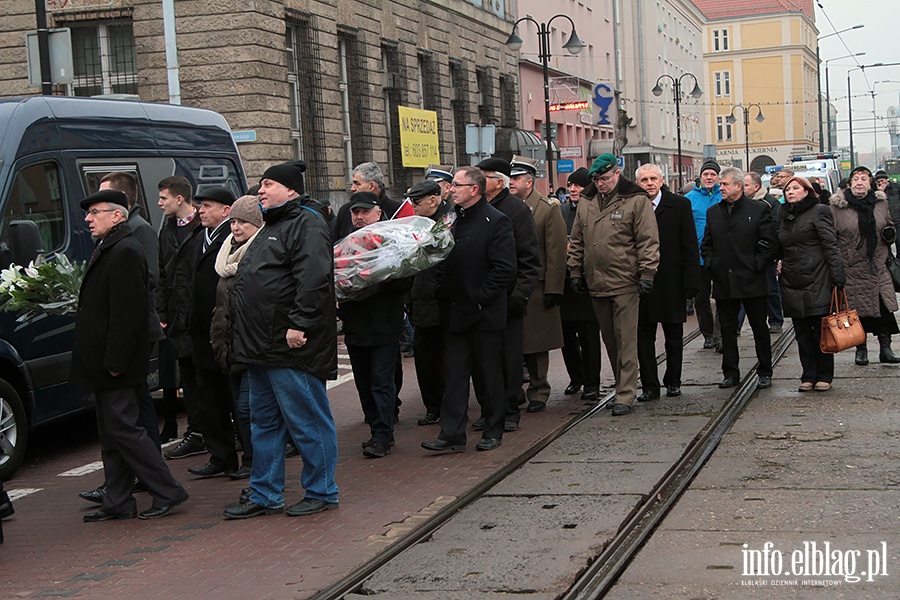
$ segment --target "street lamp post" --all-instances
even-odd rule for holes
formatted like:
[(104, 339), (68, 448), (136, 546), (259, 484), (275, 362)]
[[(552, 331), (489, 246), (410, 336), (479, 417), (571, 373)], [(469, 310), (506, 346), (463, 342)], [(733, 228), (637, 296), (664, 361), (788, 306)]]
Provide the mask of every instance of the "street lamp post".
[(732, 107), (731, 113), (726, 118), (726, 122), (733, 125), (736, 121), (734, 114), (735, 109), (741, 108), (743, 115), (743, 119), (745, 127), (745, 165), (744, 172), (750, 172), (749, 145), (749, 123), (750, 111), (754, 106), (758, 112), (755, 120), (760, 123), (766, 120), (758, 103), (753, 103), (745, 107), (741, 104)]
[(838, 60), (854, 57), (864, 56), (867, 52), (860, 52), (858, 53), (852, 54), (825, 60), (826, 90), (826, 105), (828, 110), (827, 121), (828, 152), (833, 152), (833, 147), (831, 142), (832, 138), (832, 132), (830, 114), (830, 98), (829, 75), (828, 63)]
[(543, 75), (546, 136), (546, 161), (550, 195), (554, 190), (553, 167), (553, 153), (552, 148), (553, 138), (551, 124), (549, 77), (549, 60), (551, 56), (550, 45), (550, 36), (551, 32), (550, 25), (555, 19), (560, 18), (568, 20), (572, 27), (572, 32), (568, 40), (563, 46), (571, 55), (578, 55), (586, 45), (577, 35), (574, 22), (568, 15), (558, 14), (552, 17), (545, 23), (539, 23), (534, 19), (528, 16), (518, 19), (514, 24), (510, 35), (506, 43), (507, 47), (514, 51), (520, 50), (524, 41), (517, 35), (516, 30), (519, 23), (523, 21), (530, 21), (538, 27), (539, 56), (542, 63)]
[[(878, 125), (875, 86), (879, 84), (892, 83), (900, 83), (893, 80), (879, 80), (874, 82), (873, 81), (871, 93), (873, 105), (873, 144), (874, 162), (875, 160), (874, 168), (878, 168), (878, 148), (877, 143)], [(890, 152), (890, 146), (889, 148), (889, 154)]]
[(682, 160), (681, 125), (680, 114), (680, 104), (683, 98), (682, 93), (682, 84), (681, 80), (687, 77), (693, 78), (694, 86), (690, 92), (690, 96), (696, 99), (702, 97), (702, 91), (695, 75), (687, 72), (676, 78), (668, 74), (659, 75), (655, 87), (651, 90), (654, 95), (658, 97), (663, 93), (663, 89), (660, 84), (663, 80), (667, 78), (672, 81), (676, 114), (677, 155), (678, 189), (682, 189), (683, 185)]
[(871, 68), (900, 65), (900, 63), (883, 63), (879, 62), (868, 65), (862, 65), (849, 69), (847, 75), (847, 87), (849, 136), (850, 154), (851, 170), (856, 166), (854, 149), (853, 132), (852, 99), (851, 84), (851, 72), (859, 70), (864, 72), (866, 68)]
[[(816, 55), (817, 59), (817, 77), (818, 93), (817, 97), (818, 103), (818, 112), (819, 128), (821, 131), (822, 117), (822, 105), (821, 82), (821, 64), (819, 42), (823, 39), (848, 31), (864, 27), (864, 24), (859, 24), (851, 27), (822, 36), (817, 39)], [(819, 152), (824, 151), (824, 142), (820, 133)], [(826, 63), (826, 89), (827, 87), (827, 61)]]

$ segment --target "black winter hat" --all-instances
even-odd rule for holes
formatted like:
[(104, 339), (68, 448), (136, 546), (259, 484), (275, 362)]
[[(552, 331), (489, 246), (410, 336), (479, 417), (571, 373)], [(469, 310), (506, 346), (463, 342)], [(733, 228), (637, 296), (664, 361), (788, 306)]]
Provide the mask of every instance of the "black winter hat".
[(853, 176), (856, 172), (866, 172), (871, 179), (873, 176), (871, 170), (867, 167), (863, 165), (859, 165), (852, 170), (848, 176), (848, 178), (852, 180)]
[(582, 167), (570, 174), (567, 181), (583, 187), (586, 187), (592, 182), (587, 169)]
[(234, 194), (228, 188), (219, 186), (206, 188), (194, 195), (193, 200), (199, 203), (204, 200), (214, 201), (224, 205), (230, 206), (236, 201)]
[(304, 179), (303, 175), (307, 167), (305, 161), (291, 161), (271, 166), (265, 171), (261, 179), (270, 179), (279, 183), (290, 189), (292, 189), (300, 195), (304, 195)]
[(888, 176), (885, 170), (879, 170), (875, 172), (874, 178), (876, 181), (880, 179), (888, 179)]
[(126, 195), (121, 191), (109, 189), (105, 189), (97, 192), (83, 199), (80, 203), (82, 209), (87, 210), (92, 204), (99, 203), (111, 203), (120, 205), (128, 209), (128, 200)]
[(703, 164), (700, 170), (701, 175), (705, 171), (709, 169), (714, 170), (718, 175), (721, 171), (721, 168), (717, 161), (713, 159), (707, 159)]
[(500, 158), (489, 158), (482, 161), (475, 166), (483, 171), (490, 171), (500, 173), (510, 177), (511, 167), (509, 162)]

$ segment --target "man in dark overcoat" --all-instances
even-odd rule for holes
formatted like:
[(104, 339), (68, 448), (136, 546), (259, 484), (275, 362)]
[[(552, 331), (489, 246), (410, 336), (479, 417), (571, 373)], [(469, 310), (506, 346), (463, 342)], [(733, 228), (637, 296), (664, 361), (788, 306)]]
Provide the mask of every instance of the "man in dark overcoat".
[[(75, 326), (70, 381), (73, 385), (92, 388), (96, 395), (98, 429), (107, 486), (99, 511), (83, 515), (84, 522), (94, 522), (139, 516), (144, 520), (168, 515), (174, 507), (187, 499), (189, 495), (172, 476), (153, 442), (139, 423), (138, 393), (148, 374), (150, 347), (148, 321), (148, 269), (143, 249), (127, 223), (127, 198), (124, 193), (113, 190), (103, 190), (84, 199), (80, 204), (87, 212), (85, 219), (97, 241), (82, 282)], [(135, 475), (153, 497), (153, 507), (138, 514), (132, 490)]]
[[(215, 305), (219, 276), (215, 269), (215, 263), (219, 251), (230, 232), (230, 209), (236, 198), (228, 188), (216, 186), (205, 189), (194, 196), (194, 202), (199, 205), (198, 214), (202, 228), (202, 241), (193, 251), (198, 254), (191, 258), (194, 268), (188, 329), (191, 337), (192, 361), (196, 372), (198, 409), (206, 446), (210, 456), (207, 464), (187, 469), (190, 473), (202, 478), (231, 474), (238, 469), (238, 458), (235, 449), (235, 430), (233, 417), (236, 413), (229, 379), (221, 371), (215, 359), (210, 339), (210, 326)], [(250, 441), (241, 439), (242, 445), (249, 447)]]
[(640, 403), (660, 398), (660, 386), (655, 355), (657, 325), (661, 323), (665, 339), (666, 369), (663, 379), (667, 396), (680, 396), (683, 352), (683, 325), (686, 320), (686, 303), (680, 300), (696, 297), (700, 284), (699, 252), (690, 200), (682, 196), (671, 193), (663, 184), (662, 172), (657, 165), (645, 164), (637, 169), (636, 181), (650, 196), (658, 226), (660, 265), (654, 278), (654, 290), (640, 298), (638, 325), (638, 357), (642, 392), (637, 399)]
[(516, 261), (512, 224), (508, 218), (490, 205), (484, 195), (485, 175), (476, 167), (463, 167), (456, 172), (452, 184), (452, 196), (457, 218), (453, 226), (455, 246), (443, 263), (438, 292), (442, 310), (446, 359), (445, 364), (446, 391), (442, 402), (440, 420), (441, 431), (437, 440), (421, 442), (424, 448), (437, 453), (460, 452), (465, 450), (470, 378), (481, 383), (483, 412), (486, 423), (482, 438), (476, 445), (477, 450), (493, 450), (501, 445), (504, 428), (503, 336), (506, 325), (508, 285), (515, 279)]
[(709, 208), (701, 249), (703, 260), (712, 277), (713, 296), (719, 309), (723, 348), (722, 366), (724, 377), (719, 388), (732, 388), (740, 382), (739, 356), (737, 343), (738, 314), (742, 302), (753, 332), (757, 359), (758, 387), (767, 388), (771, 386), (772, 366), (771, 344), (767, 320), (767, 300), (768, 290), (765, 270), (776, 257), (777, 250), (771, 210), (767, 204), (748, 199), (744, 192), (743, 172), (733, 167), (722, 169), (720, 177), (722, 201)]
[[(511, 194), (509, 189), (511, 168), (510, 162), (500, 158), (491, 158), (480, 162), (477, 166), (483, 173), (486, 179), (484, 194), (490, 205), (508, 217), (512, 223), (516, 256), (516, 275), (507, 288), (507, 319), (503, 337), (503, 361), (504, 395), (506, 410), (504, 425), (505, 431), (516, 431), (520, 420), (519, 404), (525, 402), (522, 387), (522, 375), (524, 332), (524, 319), (526, 308), (541, 271), (541, 261), (535, 222), (530, 210), (521, 199)], [(484, 430), (486, 423), (485, 418), (479, 418), (472, 426), (474, 430)], [(479, 382), (475, 381), (475, 391), (480, 403), (482, 398)]]

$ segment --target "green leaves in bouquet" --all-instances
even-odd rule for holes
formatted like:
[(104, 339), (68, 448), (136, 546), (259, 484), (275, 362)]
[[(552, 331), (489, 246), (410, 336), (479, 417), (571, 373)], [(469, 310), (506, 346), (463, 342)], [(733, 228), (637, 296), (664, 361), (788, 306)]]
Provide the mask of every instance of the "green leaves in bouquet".
[(18, 265), (12, 265), (0, 272), (0, 310), (19, 313), (18, 322), (28, 322), (41, 315), (73, 315), (77, 312), (79, 292), (86, 268), (86, 263), (82, 261), (71, 262), (65, 255), (57, 254), (46, 258), (40, 258), (26, 267)]

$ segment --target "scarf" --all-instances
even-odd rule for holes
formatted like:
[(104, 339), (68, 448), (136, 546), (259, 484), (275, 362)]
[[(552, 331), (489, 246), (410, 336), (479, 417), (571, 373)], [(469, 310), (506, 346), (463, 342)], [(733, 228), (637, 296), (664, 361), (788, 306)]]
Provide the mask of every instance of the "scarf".
[(124, 226), (127, 221), (122, 221), (122, 222), (115, 224), (107, 233), (103, 238), (97, 241), (88, 262), (88, 267), (92, 266), (99, 257), (102, 249), (104, 241)]
[(802, 213), (819, 203), (817, 197), (810, 193), (800, 201), (795, 203), (786, 202), (781, 206), (780, 210), (781, 220), (789, 219), (789, 215), (795, 218)]
[(850, 208), (857, 212), (858, 220), (858, 227), (860, 232), (861, 238), (859, 245), (860, 249), (865, 244), (867, 257), (870, 263), (873, 261), (877, 240), (876, 224), (874, 214), (874, 206), (876, 199), (870, 190), (863, 198), (858, 198), (852, 194), (851, 190), (848, 189), (844, 191), (844, 196)]
[(255, 238), (262, 229), (261, 227), (252, 236), (242, 243), (235, 242), (233, 238), (233, 234), (229, 234), (223, 243), (217, 255), (215, 265), (215, 269), (218, 275), (222, 278), (226, 278), (233, 277), (236, 273), (240, 261)]

